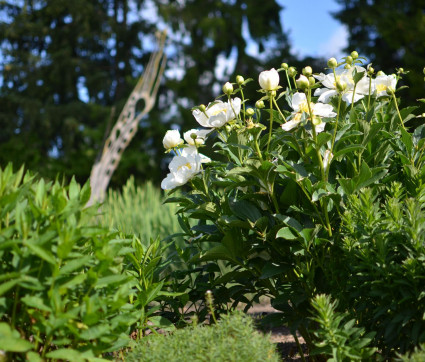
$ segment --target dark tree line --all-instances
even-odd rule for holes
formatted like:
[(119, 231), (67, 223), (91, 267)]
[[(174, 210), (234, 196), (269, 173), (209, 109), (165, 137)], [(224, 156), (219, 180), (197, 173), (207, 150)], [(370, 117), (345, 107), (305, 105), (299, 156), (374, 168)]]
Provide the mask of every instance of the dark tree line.
[[(282, 9), (276, 0), (260, 2), (253, 0), (72, 0), (30, 0), (14, 1), (0, 1), (0, 68), (2, 79), (0, 87), (0, 167), (11, 161), (17, 166), (25, 162), (27, 167), (49, 178), (59, 173), (69, 177), (76, 174), (78, 181), (84, 182), (101, 147), (108, 125), (115, 120), (148, 60), (158, 25), (170, 28), (167, 44), (168, 63), (155, 108), (141, 124), (141, 129), (127, 149), (111, 183), (120, 186), (131, 173), (143, 181), (148, 178), (158, 180), (165, 174), (160, 164), (163, 157), (162, 136), (171, 125), (180, 125), (184, 131), (195, 126), (189, 108), (195, 105), (209, 102), (218, 94), (224, 81), (234, 81), (236, 74), (252, 76), (264, 69), (278, 66), (283, 61), (296, 65), (301, 63), (290, 55), (290, 45), (280, 22), (279, 13)], [(349, 50), (355, 49), (368, 56), (386, 72), (392, 72), (397, 65), (411, 70), (407, 82), (414, 78), (423, 67), (425, 36), (423, 1), (368, 0), (337, 0), (344, 8), (335, 16), (349, 27), (350, 35)], [(219, 59), (234, 57), (235, 69), (219, 74), (216, 70)], [(247, 53), (248, 34), (259, 50), (255, 57)], [(424, 97), (417, 88), (412, 86), (413, 97)], [(254, 102), (258, 94), (246, 94)], [(309, 65), (316, 65), (308, 58)]]

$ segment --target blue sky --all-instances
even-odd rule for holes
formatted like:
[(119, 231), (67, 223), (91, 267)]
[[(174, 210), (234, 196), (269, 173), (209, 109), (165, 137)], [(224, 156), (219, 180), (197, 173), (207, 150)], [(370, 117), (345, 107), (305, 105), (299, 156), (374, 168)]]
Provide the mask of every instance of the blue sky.
[(302, 56), (322, 56), (326, 58), (333, 57), (339, 58), (344, 55), (341, 50), (346, 46), (348, 34), (346, 28), (331, 16), (329, 12), (338, 11), (340, 7), (335, 0), (277, 0), (285, 8), (281, 13), (281, 20), (285, 32), (289, 32), (289, 39), (294, 53)]

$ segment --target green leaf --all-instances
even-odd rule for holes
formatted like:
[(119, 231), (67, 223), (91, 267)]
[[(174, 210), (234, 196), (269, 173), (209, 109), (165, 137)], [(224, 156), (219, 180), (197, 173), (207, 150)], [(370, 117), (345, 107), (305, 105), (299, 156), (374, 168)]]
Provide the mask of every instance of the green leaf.
[(12, 330), (10, 326), (6, 323), (0, 323), (0, 350), (7, 352), (25, 352), (32, 349), (33, 345), (28, 341), (21, 339), (19, 334), (16, 330)]
[(271, 262), (267, 262), (262, 269), (260, 279), (266, 279), (276, 275), (284, 273), (290, 269), (291, 269), (291, 266), (287, 265), (281, 265)]
[(298, 238), (298, 236), (294, 234), (294, 232), (288, 227), (283, 227), (277, 232), (276, 237), (278, 238), (282, 238), (288, 240), (293, 240)]
[(153, 323), (152, 324), (153, 327), (162, 329), (166, 331), (174, 331), (176, 328), (172, 322), (166, 318), (165, 318), (161, 316), (153, 316), (149, 318), (149, 321)]
[(231, 253), (228, 248), (221, 244), (217, 246), (216, 246), (205, 252), (202, 252), (193, 258), (192, 259), (191, 261), (198, 259), (201, 261), (206, 261), (225, 260), (234, 261), (233, 257)]
[(50, 307), (44, 304), (44, 302), (42, 298), (35, 296), (26, 296), (20, 299), (23, 301), (27, 306), (38, 309), (43, 311), (50, 312), (52, 311)]
[(336, 159), (341, 156), (345, 154), (350, 152), (354, 152), (358, 150), (364, 149), (364, 146), (360, 144), (354, 144), (350, 145), (344, 145), (344, 147), (340, 150), (336, 151), (334, 155), (334, 159)]
[(233, 213), (237, 216), (243, 220), (248, 220), (254, 223), (262, 216), (257, 207), (248, 201), (244, 200), (229, 199), (229, 206)]
[(33, 244), (33, 242), (29, 240), (28, 240), (24, 242), (24, 245), (28, 247), (31, 251), (42, 259), (48, 262), (49, 264), (56, 265), (56, 260), (52, 253), (49, 251), (42, 248), (37, 245)]

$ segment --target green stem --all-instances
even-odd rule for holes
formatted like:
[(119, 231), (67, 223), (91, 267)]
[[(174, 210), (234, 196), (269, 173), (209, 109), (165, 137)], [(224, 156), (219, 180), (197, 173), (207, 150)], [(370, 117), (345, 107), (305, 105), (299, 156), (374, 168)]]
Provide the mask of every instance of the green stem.
[(290, 91), (292, 91), (292, 88), (288, 74), (288, 72), (286, 69), (285, 72), (287, 81)]
[(271, 139), (272, 132), (273, 120), (273, 111), (272, 113), (273, 107), (273, 99), (274, 97), (270, 94), (269, 93), (270, 107), (270, 117), (269, 132), (268, 141), (266, 150), (267, 152), (269, 151), (269, 147)]
[(284, 122), (286, 122), (287, 121), (285, 117), (281, 111), (277, 103), (275, 98), (273, 98), (273, 102), (281, 117), (283, 118)]
[(259, 135), (255, 137), (254, 142), (255, 148), (258, 155), (261, 161), (263, 161), (262, 154), (259, 147), (258, 142), (258, 137)]
[(353, 89), (353, 92), (351, 106), (351, 110), (353, 109), (354, 103), (355, 92), (357, 84), (356, 82)]
[(305, 359), (303, 351), (297, 336), (296, 337), (296, 333), (293, 334), (296, 344), (297, 344), (297, 347), (302, 361), (305, 362), (306, 362), (306, 359)]
[(395, 96), (395, 93), (393, 92), (391, 92), (393, 100), (394, 100), (395, 107), (397, 112), (402, 126), (405, 131), (406, 129), (404, 125), (403, 120), (398, 107), (397, 100)]
[(369, 80), (369, 92), (368, 99), (367, 108), (367, 112), (369, 111), (370, 103), (371, 93), (372, 79), (370, 75)]
[[(337, 110), (337, 113), (334, 131), (332, 139), (330, 153), (333, 154), (333, 152), (336, 136), (338, 126), (340, 111), (340, 107), (342, 98), (342, 94), (339, 95)], [(330, 165), (329, 163), (325, 177), (326, 175), (326, 180), (327, 180), (329, 173)]]

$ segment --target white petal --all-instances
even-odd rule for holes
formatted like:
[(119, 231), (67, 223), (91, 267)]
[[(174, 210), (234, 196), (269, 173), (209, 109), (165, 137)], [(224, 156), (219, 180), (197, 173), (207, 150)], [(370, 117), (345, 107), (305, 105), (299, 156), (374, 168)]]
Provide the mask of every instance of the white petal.
[(321, 123), (315, 126), (315, 129), (317, 134), (323, 132), (325, 128), (326, 124), (325, 122), (321, 122)]
[(332, 97), (338, 95), (338, 92), (335, 90), (330, 90), (323, 92), (320, 96), (317, 102), (328, 103)]
[(293, 109), (294, 111), (299, 112), (300, 110), (300, 105), (306, 102), (306, 97), (305, 93), (301, 93), (297, 92), (293, 95), (291, 102), (291, 105), (290, 105)]
[(313, 107), (313, 114), (317, 116), (324, 117), (334, 117), (337, 115), (334, 111), (333, 113), (333, 108), (331, 104), (316, 103)]
[(300, 122), (295, 120), (291, 120), (281, 125), (281, 126), (284, 131), (289, 131), (296, 127), (297, 127)]

